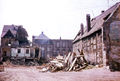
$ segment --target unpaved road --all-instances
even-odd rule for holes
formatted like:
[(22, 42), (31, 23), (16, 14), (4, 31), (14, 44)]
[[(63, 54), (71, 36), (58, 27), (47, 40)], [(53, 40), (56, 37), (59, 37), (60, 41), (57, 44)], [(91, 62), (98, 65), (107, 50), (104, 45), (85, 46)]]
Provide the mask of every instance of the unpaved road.
[(58, 72), (54, 73), (46, 72), (45, 73), (39, 72), (39, 70), (34, 67), (8, 67), (10, 68), (5, 68), (5, 72), (0, 72), (0, 81), (120, 81), (120, 72), (110, 72), (109, 70), (101, 68), (96, 68), (82, 71), (76, 72)]

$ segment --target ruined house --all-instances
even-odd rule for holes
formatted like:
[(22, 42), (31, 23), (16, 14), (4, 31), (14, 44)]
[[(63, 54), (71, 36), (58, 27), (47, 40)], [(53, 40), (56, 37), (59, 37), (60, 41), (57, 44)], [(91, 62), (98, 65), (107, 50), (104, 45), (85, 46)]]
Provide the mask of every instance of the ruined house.
[(3, 30), (1, 36), (1, 52), (3, 59), (3, 60), (10, 59), (18, 58), (16, 59), (21, 58), (27, 58), (35, 55), (35, 51), (34, 53), (30, 52), (30, 51), (34, 49), (34, 50), (36, 49), (31, 46), (30, 45), (30, 44), (27, 38), (28, 36), (27, 32), (20, 24), (19, 26), (15, 25), (4, 25)]
[(111, 66), (115, 66), (116, 63), (117, 65), (120, 69), (120, 67), (118, 63), (120, 63), (120, 3), (116, 3), (116, 4), (105, 11), (102, 11), (101, 14), (96, 17), (91, 19), (89, 14), (88, 13), (86, 17), (87, 23), (86, 30), (83, 28), (85, 28), (82, 23), (81, 25), (81, 29), (76, 36), (73, 42), (73, 51), (78, 54), (79, 54), (78, 49), (81, 51), (83, 50), (86, 59), (90, 64), (94, 64), (107, 66), (107, 65)]
[(39, 60), (41, 56), (40, 51), (36, 52), (36, 48), (38, 50), (40, 50), (40, 48), (31, 46), (19, 46), (21, 47), (11, 48), (11, 59), (19, 59), (23, 58), (21, 59), (31, 60), (35, 59), (35, 58)]
[(45, 59), (53, 58), (60, 54), (60, 55), (64, 55), (63, 56), (69, 52), (72, 51), (72, 41), (74, 40), (60, 39), (62, 38), (58, 39), (52, 39), (48, 38), (43, 32), (38, 36), (33, 36), (32, 41), (33, 39), (33, 44), (39, 46), (41, 49), (41, 57)]

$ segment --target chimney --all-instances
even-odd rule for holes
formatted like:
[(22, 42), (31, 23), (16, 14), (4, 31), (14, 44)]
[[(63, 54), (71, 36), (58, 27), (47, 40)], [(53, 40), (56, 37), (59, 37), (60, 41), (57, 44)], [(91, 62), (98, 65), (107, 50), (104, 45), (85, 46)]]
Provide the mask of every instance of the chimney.
[(81, 35), (85, 34), (84, 33), (84, 27), (82, 22), (81, 24)]
[(43, 32), (40, 33), (43, 34)]
[(61, 36), (60, 39), (61, 41)]
[(104, 10), (102, 10), (101, 13), (104, 13)]
[(90, 14), (88, 14), (86, 15), (87, 27), (87, 32), (89, 32), (91, 28), (91, 24), (90, 19), (91, 21), (90, 16)]

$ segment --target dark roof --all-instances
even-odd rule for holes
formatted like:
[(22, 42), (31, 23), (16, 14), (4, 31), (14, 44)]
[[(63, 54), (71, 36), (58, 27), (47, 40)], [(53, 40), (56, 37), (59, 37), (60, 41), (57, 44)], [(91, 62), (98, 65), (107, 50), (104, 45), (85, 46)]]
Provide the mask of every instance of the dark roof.
[(14, 36), (9, 29), (6, 34), (5, 33), (4, 37), (9, 38), (10, 37), (14, 38)]
[(117, 3), (111, 7), (107, 10), (100, 14), (100, 15), (96, 17), (91, 20), (91, 29), (88, 33), (86, 30), (82, 36), (81, 36), (77, 34), (73, 42), (75, 42), (85, 37), (90, 35), (95, 32), (99, 30), (103, 27), (103, 23), (107, 21), (113, 14), (117, 9), (119, 6), (120, 8), (120, 2), (118, 3)]
[(40, 45), (53, 44), (51, 39), (49, 39), (43, 32), (38, 36), (34, 36), (34, 43)]
[(21, 29), (21, 32), (25, 34), (27, 37), (28, 35), (26, 31), (23, 27), (22, 25), (4, 25), (2, 32), (1, 37), (4, 37), (7, 33), (8, 31), (12, 33), (11, 34), (15, 37), (16, 37), (18, 30)]
[(14, 25), (4, 25), (2, 32), (1, 37), (5, 37), (4, 36), (8, 31), (9, 29), (11, 32), (14, 36), (15, 38), (18, 28), (18, 27)]
[(42, 39), (49, 40), (49, 39), (43, 32), (38, 36), (34, 36), (34, 39)]

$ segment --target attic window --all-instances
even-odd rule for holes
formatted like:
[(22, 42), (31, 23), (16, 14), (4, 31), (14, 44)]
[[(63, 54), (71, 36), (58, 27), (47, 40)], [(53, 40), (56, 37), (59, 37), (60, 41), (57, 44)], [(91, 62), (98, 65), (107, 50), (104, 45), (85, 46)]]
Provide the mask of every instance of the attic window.
[(108, 18), (111, 14), (110, 12), (106, 17), (102, 18), (105, 20), (109, 19)]

